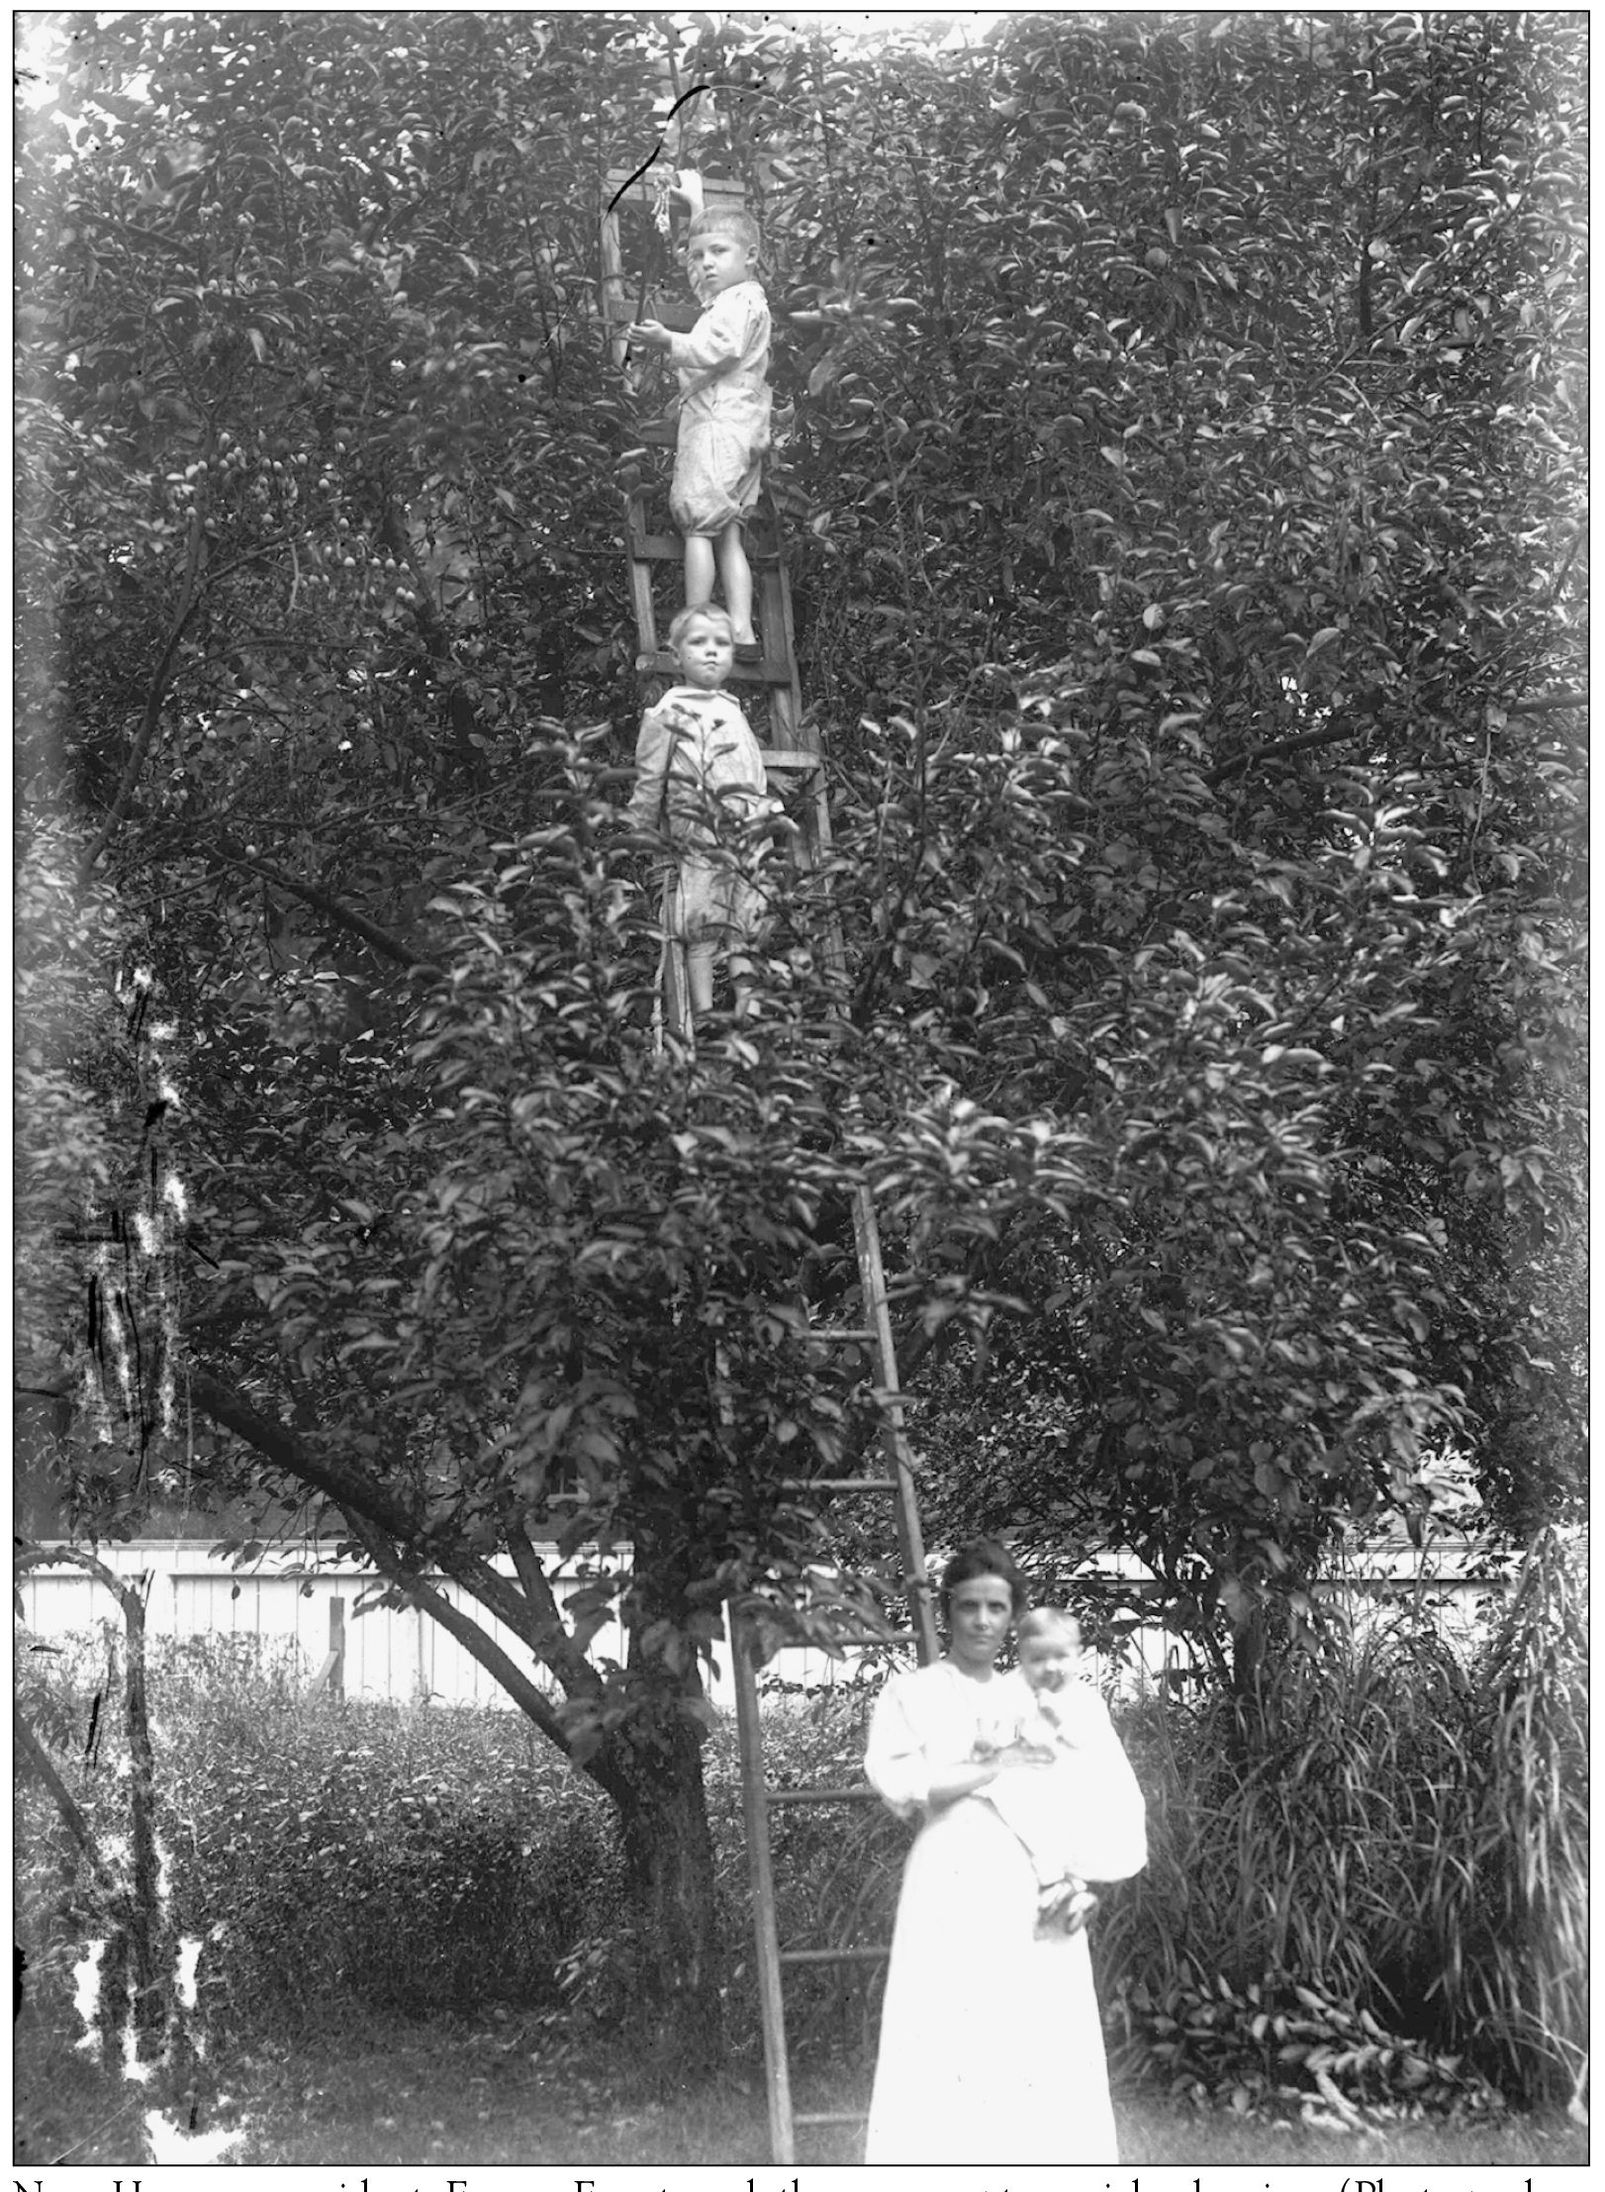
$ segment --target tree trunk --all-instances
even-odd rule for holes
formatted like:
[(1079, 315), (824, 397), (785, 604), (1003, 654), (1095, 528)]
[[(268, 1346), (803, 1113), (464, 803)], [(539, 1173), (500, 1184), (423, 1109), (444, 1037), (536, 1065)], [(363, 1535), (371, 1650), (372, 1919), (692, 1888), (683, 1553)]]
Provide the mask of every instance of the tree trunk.
[(700, 1728), (670, 1706), (654, 1727), (643, 1728), (640, 1721), (608, 1742), (592, 1770), (617, 1805), (621, 1825), (628, 1909), (637, 1944), (641, 1987), (630, 2034), (652, 2076), (665, 2087), (709, 2074), (721, 2059), (722, 2031), (714, 1858), (705, 1800)]

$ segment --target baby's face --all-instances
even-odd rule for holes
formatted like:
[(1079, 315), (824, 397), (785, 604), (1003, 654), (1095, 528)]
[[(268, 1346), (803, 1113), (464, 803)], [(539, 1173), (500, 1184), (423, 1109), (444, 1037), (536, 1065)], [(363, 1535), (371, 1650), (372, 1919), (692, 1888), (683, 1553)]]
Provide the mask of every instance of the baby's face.
[(1055, 1692), (1079, 1678), (1081, 1656), (1079, 1638), (1067, 1630), (1057, 1630), (1023, 1639), (1019, 1646), (1019, 1664), (1033, 1692)]
[(752, 278), (748, 246), (736, 235), (715, 230), (699, 235), (687, 249), (687, 271), (693, 291), (704, 305), (729, 287)]
[(701, 690), (715, 690), (724, 683), (733, 665), (733, 642), (725, 625), (699, 616), (689, 623), (678, 640), (675, 652), (684, 681)]

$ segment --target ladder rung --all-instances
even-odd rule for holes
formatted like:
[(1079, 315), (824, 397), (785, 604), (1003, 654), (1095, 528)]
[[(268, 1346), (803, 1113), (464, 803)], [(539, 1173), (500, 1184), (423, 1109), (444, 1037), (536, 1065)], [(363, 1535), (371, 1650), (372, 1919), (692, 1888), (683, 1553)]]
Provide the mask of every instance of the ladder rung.
[(880, 1802), (878, 1792), (871, 1787), (860, 1785), (765, 1791), (765, 1801), (771, 1807), (784, 1805), (853, 1802)]
[(792, 2122), (799, 2127), (855, 2124), (867, 2122), (867, 2110), (844, 2112), (794, 2112)]
[(683, 544), (678, 536), (644, 532), (636, 532), (632, 529), (630, 537), (630, 552), (633, 559), (639, 561), (681, 561), (683, 554)]
[(779, 1959), (783, 1965), (822, 1964), (837, 1962), (865, 1962), (886, 1960), (890, 1954), (890, 1946), (874, 1947), (848, 1947), (833, 1949), (808, 1949), (780, 1950)]
[(876, 1328), (862, 1327), (809, 1327), (804, 1331), (799, 1329), (798, 1336), (825, 1342), (873, 1342), (878, 1336)]
[(885, 1634), (864, 1631), (840, 1633), (835, 1638), (835, 1642), (842, 1645), (854, 1645), (865, 1649), (886, 1648), (901, 1648), (918, 1643), (917, 1632), (889, 1632)]
[(823, 755), (803, 749), (777, 749), (763, 748), (760, 753), (767, 770), (810, 772), (820, 769), (823, 765)]

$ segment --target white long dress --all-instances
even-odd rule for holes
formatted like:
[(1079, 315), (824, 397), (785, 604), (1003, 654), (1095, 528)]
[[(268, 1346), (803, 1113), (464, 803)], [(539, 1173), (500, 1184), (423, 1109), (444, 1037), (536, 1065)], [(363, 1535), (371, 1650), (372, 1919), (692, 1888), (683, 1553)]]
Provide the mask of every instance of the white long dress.
[[(868, 1778), (895, 1812), (924, 1820), (905, 1866), (891, 1952), (865, 2155), (871, 2163), (1108, 2164), (1118, 2159), (1101, 2026), (1085, 1932), (1036, 1935), (1037, 1872), (1024, 1843), (987, 1801), (971, 1796), (932, 1811), (926, 1802), (933, 1773), (973, 1758), (977, 1738), (1006, 1743), (1032, 1711), (1031, 1695), (1018, 1672), (975, 1679), (947, 1661), (894, 1677), (876, 1703), (866, 1759)], [(1118, 1810), (1142, 1834), (1142, 1803), (1117, 1740), (1089, 1762), (1080, 1790), (1091, 1817)]]

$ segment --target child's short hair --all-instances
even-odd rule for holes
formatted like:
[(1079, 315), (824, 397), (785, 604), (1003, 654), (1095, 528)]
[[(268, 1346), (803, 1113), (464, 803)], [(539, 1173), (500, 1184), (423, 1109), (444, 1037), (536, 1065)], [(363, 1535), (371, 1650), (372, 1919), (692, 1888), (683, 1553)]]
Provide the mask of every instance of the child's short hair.
[(761, 232), (753, 216), (738, 206), (708, 207), (693, 218), (686, 239), (688, 248), (703, 233), (720, 233), (734, 236), (745, 246), (750, 257), (757, 258), (762, 250)]
[(733, 622), (727, 610), (714, 604), (693, 607), (684, 607), (677, 612), (668, 627), (667, 644), (671, 651), (676, 651), (682, 638), (694, 620), (703, 619), (723, 628), (734, 645), (734, 631)]
[(1023, 1643), (1038, 1637), (1057, 1635), (1068, 1638), (1078, 1649), (1082, 1640), (1080, 1624), (1074, 1614), (1063, 1608), (1048, 1606), (1031, 1609), (1019, 1619), (1016, 1629), (1017, 1643)]

